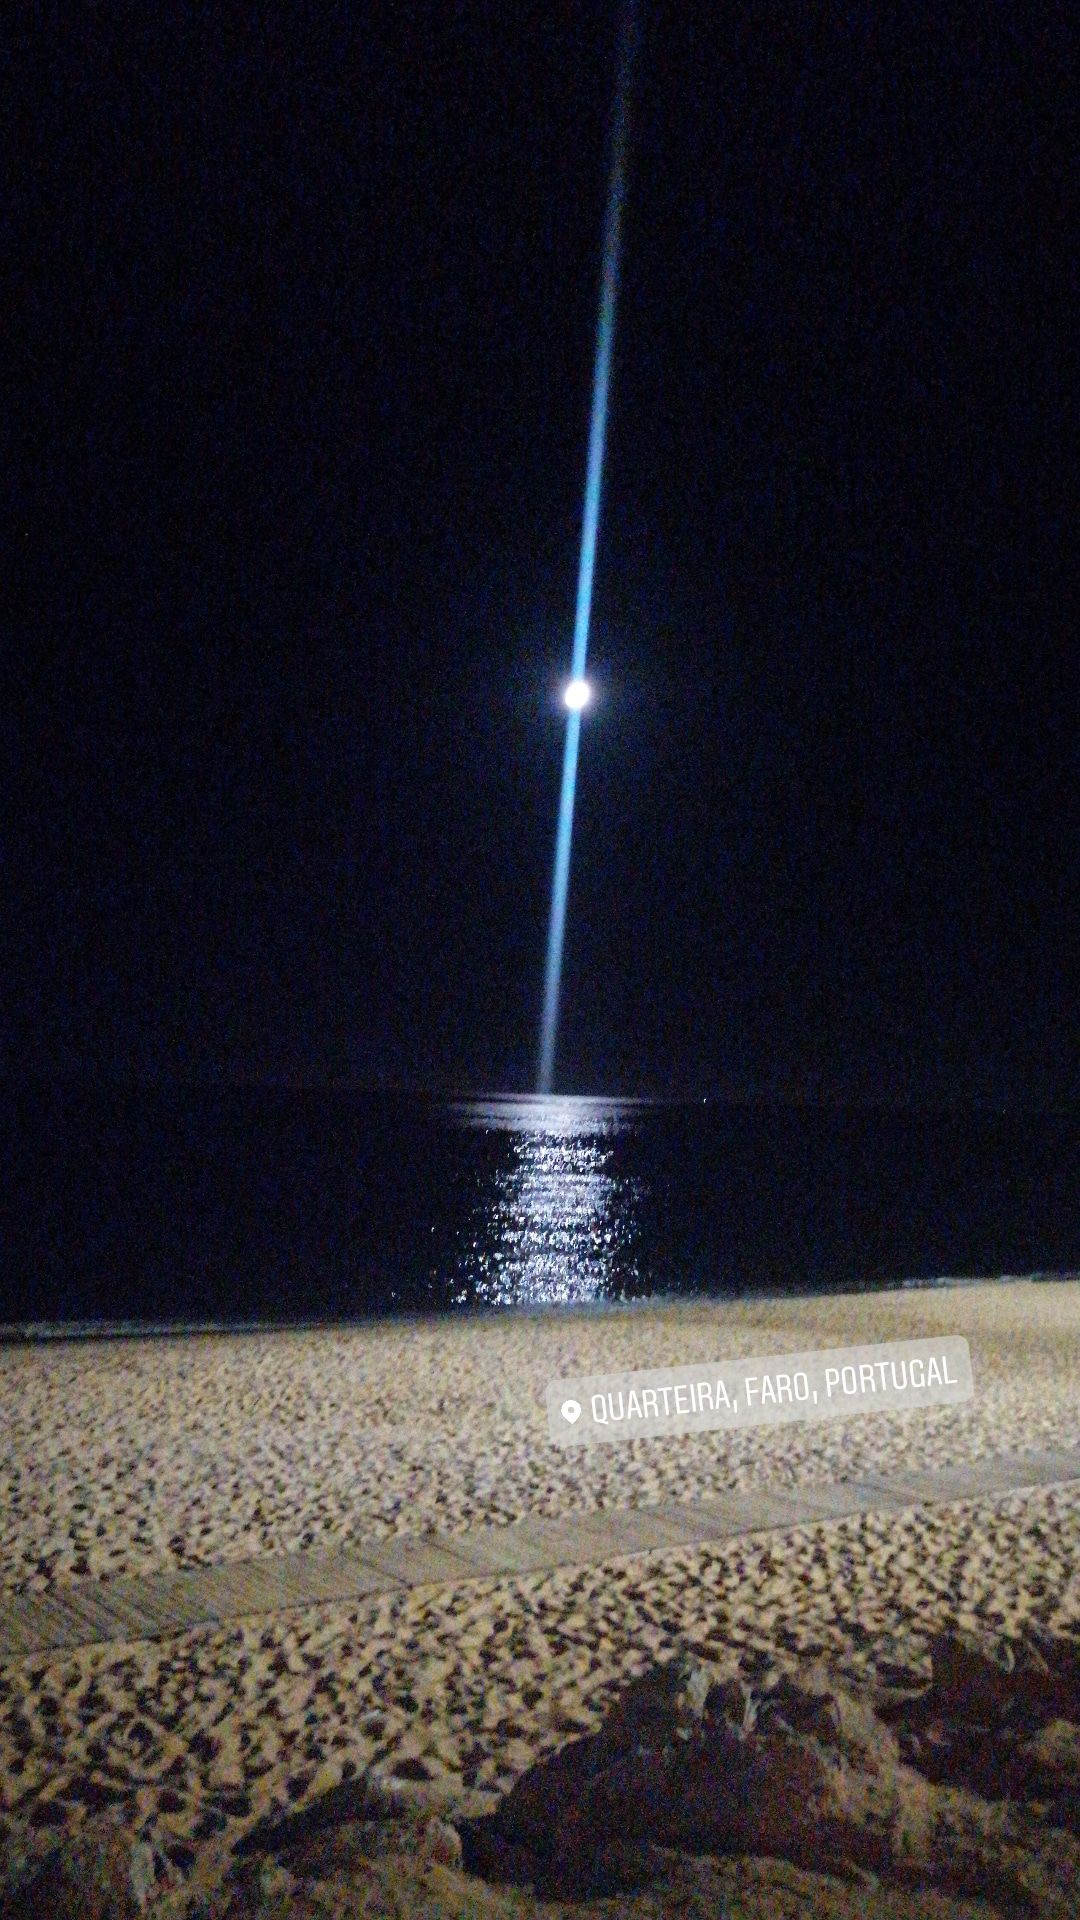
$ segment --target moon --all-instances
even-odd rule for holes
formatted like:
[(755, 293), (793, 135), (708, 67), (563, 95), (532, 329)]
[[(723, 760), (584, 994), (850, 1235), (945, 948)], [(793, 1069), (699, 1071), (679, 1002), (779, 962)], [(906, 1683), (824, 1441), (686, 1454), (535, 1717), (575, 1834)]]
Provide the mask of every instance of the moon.
[(588, 681), (582, 678), (575, 678), (568, 683), (563, 696), (566, 707), (573, 712), (581, 712), (589, 702), (592, 696), (592, 690)]

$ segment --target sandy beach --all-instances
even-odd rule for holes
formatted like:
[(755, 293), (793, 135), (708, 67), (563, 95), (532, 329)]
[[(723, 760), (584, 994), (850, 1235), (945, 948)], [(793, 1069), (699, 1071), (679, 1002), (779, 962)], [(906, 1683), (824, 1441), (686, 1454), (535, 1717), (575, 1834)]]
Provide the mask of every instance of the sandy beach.
[[(75, 1580), (197, 1566), (376, 1537), (463, 1531), (479, 1523), (716, 1498), (731, 1490), (788, 1489), (898, 1468), (932, 1470), (1000, 1455), (1075, 1446), (1080, 1429), (1080, 1281), (1060, 1280), (767, 1301), (662, 1303), (601, 1312), (377, 1324), (344, 1330), (8, 1347), (0, 1352), (4, 1445), (0, 1468), (0, 1592), (47, 1592)], [(934, 1631), (1075, 1630), (1080, 1622), (1080, 1485), (894, 1513), (865, 1515), (598, 1566), (429, 1588), (245, 1620), (163, 1641), (92, 1647), (0, 1665), (0, 1838), (30, 1841), (112, 1806), (198, 1880), (256, 1820), (368, 1767), (428, 1785), (453, 1808), (498, 1792), (573, 1733), (594, 1731), (619, 1684), (671, 1651), (819, 1662), (857, 1686), (883, 1658), (917, 1672)], [(563, 1451), (547, 1439), (543, 1395), (552, 1377), (943, 1334), (969, 1339), (976, 1392), (966, 1405)], [(724, 1867), (745, 1913), (783, 1910), (754, 1904), (761, 1868)], [(918, 1912), (994, 1911), (945, 1901)]]

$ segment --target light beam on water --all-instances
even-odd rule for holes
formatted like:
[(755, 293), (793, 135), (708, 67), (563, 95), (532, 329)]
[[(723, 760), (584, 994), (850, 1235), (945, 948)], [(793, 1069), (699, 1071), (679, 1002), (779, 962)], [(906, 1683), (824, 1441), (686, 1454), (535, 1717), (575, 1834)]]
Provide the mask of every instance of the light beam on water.
[[(627, 0), (621, 20), (609, 183), (605, 222), (603, 258), (571, 672), (576, 681), (585, 677), (592, 603), (620, 255), (630, 91), (637, 26), (635, 0)], [(544, 987), (538, 1086), (540, 1093), (551, 1092), (555, 1062), (577, 770), (582, 714), (571, 710), (567, 723), (560, 795)]]

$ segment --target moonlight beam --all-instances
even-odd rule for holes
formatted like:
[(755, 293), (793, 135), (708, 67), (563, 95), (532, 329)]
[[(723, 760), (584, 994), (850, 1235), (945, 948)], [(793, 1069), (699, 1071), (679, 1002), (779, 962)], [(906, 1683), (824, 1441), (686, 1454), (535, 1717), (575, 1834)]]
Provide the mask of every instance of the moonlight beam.
[(575, 619), (571, 682), (565, 694), (568, 713), (558, 819), (544, 989), (538, 1084), (540, 1093), (551, 1092), (554, 1072), (575, 795), (582, 709), (589, 697), (585, 678), (591, 611), (620, 256), (630, 87), (637, 25), (634, 0), (627, 0), (621, 23), (609, 187), (606, 213), (602, 274)]

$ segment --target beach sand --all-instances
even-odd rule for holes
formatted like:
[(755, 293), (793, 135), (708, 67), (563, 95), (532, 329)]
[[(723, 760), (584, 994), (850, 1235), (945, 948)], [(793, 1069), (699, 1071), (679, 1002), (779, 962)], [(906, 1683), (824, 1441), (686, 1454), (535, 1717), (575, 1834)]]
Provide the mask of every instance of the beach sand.
[[(480, 1522), (718, 1497), (727, 1491), (795, 1487), (890, 1470), (934, 1469), (998, 1455), (1074, 1447), (1080, 1430), (1080, 1283), (1069, 1279), (768, 1301), (659, 1303), (605, 1311), (378, 1324), (341, 1330), (12, 1347), (0, 1351), (0, 1591), (48, 1590), (73, 1580), (184, 1567), (381, 1536), (462, 1531)], [(350, 1771), (368, 1767), (428, 1785), (450, 1808), (478, 1806), (572, 1734), (594, 1730), (621, 1683), (673, 1651), (820, 1661), (857, 1686), (885, 1659), (919, 1670), (935, 1631), (1018, 1632), (1030, 1621), (1059, 1632), (1080, 1625), (1080, 1484), (889, 1514), (874, 1513), (597, 1566), (421, 1589), (202, 1629), (165, 1641), (102, 1646), (0, 1664), (0, 1840), (32, 1844), (108, 1806), (164, 1848), (193, 1884), (209, 1884), (237, 1837), (274, 1806), (299, 1805)], [(965, 1405), (565, 1451), (547, 1440), (543, 1395), (551, 1377), (955, 1333), (970, 1341), (976, 1396)], [(881, 1894), (819, 1887), (811, 1905), (796, 1900), (794, 1870), (734, 1862), (722, 1868), (734, 1912), (977, 1913), (994, 1907)]]

